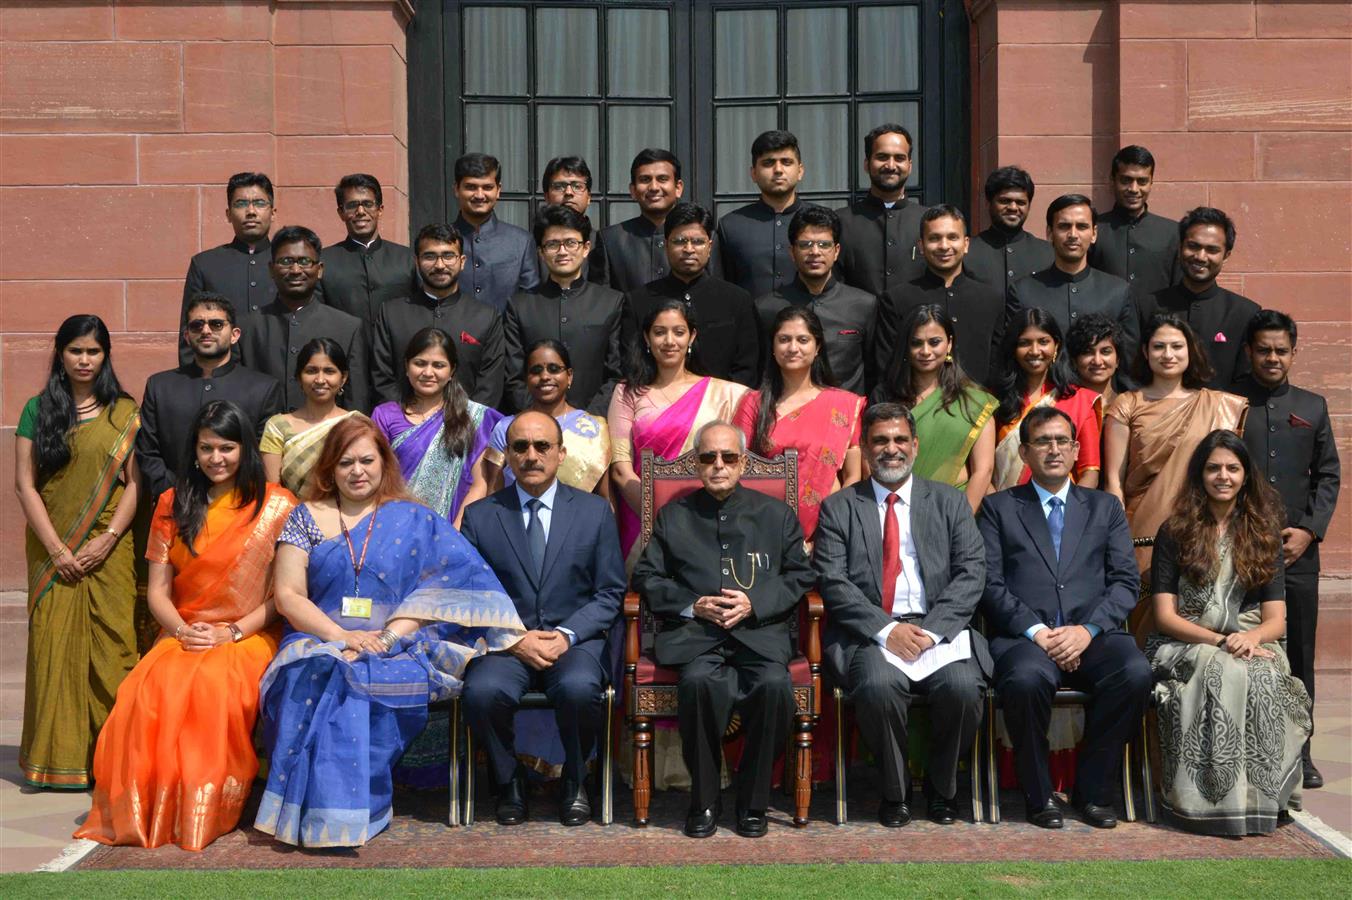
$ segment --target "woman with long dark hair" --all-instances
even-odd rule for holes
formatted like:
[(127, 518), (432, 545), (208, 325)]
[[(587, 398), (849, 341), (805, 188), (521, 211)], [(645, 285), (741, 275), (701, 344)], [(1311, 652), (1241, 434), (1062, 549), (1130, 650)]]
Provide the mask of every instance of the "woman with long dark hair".
[(894, 357), (883, 383), (874, 391), (874, 400), (902, 403), (912, 410), (919, 446), (912, 471), (921, 477), (946, 483), (964, 491), (974, 514), (989, 489), (994, 471), (995, 433), (993, 414), (997, 406), (996, 399), (967, 377), (955, 353), (955, 328), (941, 305), (927, 304), (912, 308), (899, 325), (903, 352)]
[(1153, 604), (1157, 631), (1145, 644), (1154, 672), (1161, 741), (1165, 809), (1187, 830), (1232, 836), (1272, 833), (1287, 808), (1300, 809), (1301, 749), (1311, 730), (1311, 701), (1301, 681), (1293, 676), (1280, 640), (1286, 632), (1281, 532), (1283, 513), (1277, 496), (1255, 473), (1243, 439), (1229, 430), (1214, 430), (1200, 441), (1187, 460), (1186, 475), (1169, 517), (1158, 533), (1152, 563)]
[(19, 759), (26, 783), (38, 788), (87, 790), (95, 740), (119, 685), (138, 659), (133, 611), (136, 596), (133, 542), (126, 534), (137, 510), (140, 476), (132, 446), (141, 422), (136, 404), (123, 392), (113, 368), (109, 331), (96, 315), (67, 317), (56, 332), (46, 387), (23, 406), (16, 433), (15, 488), (27, 524), (28, 634), (24, 714)]
[(343, 394), (350, 374), (347, 356), (341, 345), (328, 337), (318, 337), (304, 344), (297, 355), (294, 376), (300, 384), (304, 400), (302, 406), (291, 412), (274, 415), (267, 420), (260, 441), (260, 450), (268, 481), (280, 483), (298, 497), (305, 495), (310, 473), (328, 432), (341, 420), (360, 413), (343, 409), (337, 405), (338, 398)]
[(470, 399), (454, 375), (459, 361), (454, 340), (445, 332), (430, 326), (415, 333), (405, 350), (405, 379), (401, 386), (401, 400), (377, 405), (371, 417), (388, 440), (398, 459), (403, 477), (413, 495), (459, 527), (463, 507), (485, 496), (503, 462), (503, 455), (491, 447), (488, 439), (503, 414)]
[(1028, 482), (1032, 474), (1019, 456), (1019, 426), (1027, 412), (1039, 406), (1053, 406), (1065, 412), (1074, 423), (1080, 450), (1072, 477), (1079, 487), (1094, 488), (1099, 485), (1102, 402), (1100, 395), (1076, 386), (1059, 324), (1053, 316), (1040, 308), (1020, 309), (1007, 325), (1000, 355), (1001, 373), (995, 386), (999, 404), (995, 415), (998, 428), (993, 487), (999, 490)]
[(765, 457), (775, 457), (790, 447), (798, 450), (799, 518), (808, 544), (812, 541), (822, 501), (832, 493), (860, 480), (862, 466), (859, 447), (860, 421), (866, 398), (838, 388), (827, 358), (823, 328), (818, 316), (808, 307), (787, 306), (777, 314), (770, 328), (770, 348), (759, 389), (744, 395), (732, 420), (746, 435), (749, 449)]
[(198, 411), (185, 457), (192, 462), (177, 474), (175, 487), (161, 495), (154, 513), (146, 555), (150, 563), (147, 604), (162, 630), (156, 643), (125, 679), (99, 739), (94, 759), (95, 786), (90, 814), (75, 836), (105, 843), (153, 847), (172, 842), (187, 850), (199, 850), (236, 826), (259, 766), (251, 739), (258, 708), (260, 679), (277, 650), (271, 589), (273, 556), (278, 536), (297, 500), (286, 489), (266, 481), (251, 420), (234, 402), (214, 400)]

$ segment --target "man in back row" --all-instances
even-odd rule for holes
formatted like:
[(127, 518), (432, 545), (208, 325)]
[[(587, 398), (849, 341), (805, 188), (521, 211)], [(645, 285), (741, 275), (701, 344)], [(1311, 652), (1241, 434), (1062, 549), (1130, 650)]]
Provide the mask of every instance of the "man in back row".
[(797, 196), (797, 187), (803, 176), (804, 169), (796, 136), (786, 131), (774, 130), (761, 133), (752, 144), (750, 176), (760, 190), (759, 199), (722, 217), (717, 226), (717, 244), (722, 255), (722, 270), (724, 278), (746, 290), (751, 297), (758, 298), (790, 283), (797, 272), (790, 251), (789, 224), (804, 204)]
[(462, 237), (462, 250), (465, 260), (460, 282), (467, 295), (486, 303), (502, 313), (511, 296), (519, 290), (533, 290), (539, 283), (537, 256), (530, 235), (524, 229), (501, 221), (494, 211), (501, 192), (501, 169), (498, 159), (487, 154), (475, 152), (462, 155), (454, 164), (454, 187), (459, 213), (453, 224)]
[(988, 283), (1006, 296), (1015, 281), (1053, 266), (1054, 254), (1049, 243), (1024, 229), (1035, 190), (1034, 182), (1027, 172), (1015, 165), (995, 169), (986, 179), (984, 190), (991, 226), (972, 238), (969, 252), (964, 262), (965, 271), (970, 275)]
[(413, 253), (407, 246), (384, 239), (378, 231), (383, 211), (383, 192), (379, 181), (371, 175), (359, 173), (344, 176), (334, 188), (338, 214), (346, 229), (344, 241), (323, 248), (321, 256), (325, 271), (317, 295), (322, 302), (362, 320), (366, 328), (368, 342), (381, 305), (387, 301), (408, 296), (414, 280)]
[(925, 267), (917, 246), (924, 206), (906, 197), (905, 186), (913, 167), (913, 140), (910, 132), (901, 124), (887, 123), (876, 127), (864, 137), (865, 164), (870, 183), (868, 194), (836, 212), (842, 223), (841, 248), (837, 272), (845, 283), (879, 296), (923, 274)]
[(640, 215), (609, 226), (597, 235), (588, 263), (588, 279), (623, 293), (638, 289), (649, 282), (668, 274), (668, 264), (663, 226), (667, 215), (684, 193), (680, 161), (668, 150), (648, 147), (637, 154), (630, 165), (630, 195), (640, 206)]
[(1129, 282), (1133, 299), (1138, 302), (1177, 282), (1180, 274), (1178, 260), (1179, 239), (1176, 222), (1148, 211), (1148, 199), (1153, 187), (1155, 160), (1149, 150), (1139, 145), (1129, 145), (1119, 150), (1111, 162), (1110, 181), (1115, 200), (1113, 208), (1099, 218), (1098, 236), (1090, 255), (1090, 265)]

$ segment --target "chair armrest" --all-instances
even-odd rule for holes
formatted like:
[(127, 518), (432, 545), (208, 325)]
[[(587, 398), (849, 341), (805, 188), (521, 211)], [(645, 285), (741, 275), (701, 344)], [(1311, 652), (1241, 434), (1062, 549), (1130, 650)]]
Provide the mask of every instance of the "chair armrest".
[(820, 595), (816, 590), (810, 590), (802, 597), (806, 608), (806, 626), (800, 634), (800, 649), (810, 665), (819, 666), (822, 658), (821, 645), (821, 623), (824, 617), (824, 604)]
[(623, 615), (625, 622), (624, 658), (626, 672), (632, 674), (639, 660), (641, 643), (640, 638), (641, 597), (637, 592), (630, 591), (626, 593), (623, 603)]

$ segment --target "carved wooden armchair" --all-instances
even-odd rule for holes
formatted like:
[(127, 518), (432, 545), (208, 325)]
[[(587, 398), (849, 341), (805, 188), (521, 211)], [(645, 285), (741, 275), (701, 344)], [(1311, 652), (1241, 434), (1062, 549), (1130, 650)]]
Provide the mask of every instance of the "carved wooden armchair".
[[(677, 671), (656, 665), (652, 652), (657, 623), (636, 592), (627, 593), (624, 604), (625, 629), (623, 695), (633, 743), (633, 786), (636, 824), (648, 824), (652, 785), (653, 719), (677, 717)], [(784, 770), (785, 783), (792, 777), (794, 789), (794, 825), (801, 827), (807, 824), (811, 793), (811, 756), (813, 729), (820, 714), (821, 692), (821, 655), (820, 624), (824, 609), (817, 592), (809, 592), (802, 601), (796, 626), (797, 653), (789, 663), (795, 709), (792, 733), (793, 754), (792, 767), (786, 755)], [(654, 457), (651, 450), (641, 451), (641, 546), (650, 541), (656, 514), (663, 505), (701, 488), (693, 450), (671, 461)], [(797, 512), (797, 451), (789, 449), (780, 457), (771, 460), (749, 452), (740, 484), (784, 501)]]

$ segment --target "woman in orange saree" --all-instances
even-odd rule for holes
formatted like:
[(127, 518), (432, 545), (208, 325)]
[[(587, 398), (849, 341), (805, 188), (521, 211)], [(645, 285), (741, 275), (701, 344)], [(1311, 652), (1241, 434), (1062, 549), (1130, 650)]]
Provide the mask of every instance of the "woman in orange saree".
[(110, 844), (156, 847), (172, 842), (185, 849), (197, 851), (236, 826), (259, 766), (251, 739), (258, 706), (260, 678), (277, 650), (270, 577), (276, 539), (297, 500), (286, 490), (265, 481), (252, 423), (234, 403), (218, 401), (203, 407), (192, 430), (194, 469), (180, 473), (176, 487), (159, 498), (146, 554), (151, 564), (148, 600), (163, 634), (123, 682), (96, 747), (93, 766), (95, 782), (91, 812), (75, 836)]

